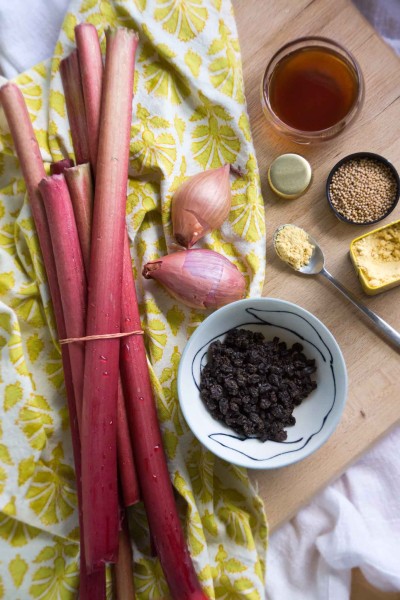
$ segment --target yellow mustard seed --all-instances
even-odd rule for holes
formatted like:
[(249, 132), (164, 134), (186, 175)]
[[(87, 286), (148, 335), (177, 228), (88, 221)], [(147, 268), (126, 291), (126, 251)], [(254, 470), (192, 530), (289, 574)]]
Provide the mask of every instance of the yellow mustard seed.
[(397, 182), (391, 170), (388, 166), (372, 158), (366, 157), (364, 158), (357, 158), (344, 163), (337, 169), (332, 178), (329, 188), (331, 202), (336, 211), (345, 218), (358, 223), (367, 223), (382, 218), (393, 204), (396, 198), (397, 190)]

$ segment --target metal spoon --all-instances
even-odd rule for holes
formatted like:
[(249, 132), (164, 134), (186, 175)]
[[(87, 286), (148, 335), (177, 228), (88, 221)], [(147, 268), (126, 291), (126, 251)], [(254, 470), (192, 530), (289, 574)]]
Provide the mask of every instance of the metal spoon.
[[(332, 283), (343, 295), (347, 297), (350, 302), (360, 310), (372, 321), (394, 345), (400, 351), (400, 333), (398, 332), (379, 316), (363, 304), (346, 288), (327, 271), (325, 267), (325, 259), (322, 250), (316, 241), (306, 232), (309, 241), (314, 247), (313, 252), (309, 261), (306, 265), (298, 269), (290, 265), (296, 271), (306, 275), (322, 275)], [(282, 225), (274, 231), (273, 241), (275, 250), (278, 256), (282, 260), (276, 247), (276, 238), (279, 231), (287, 225)]]

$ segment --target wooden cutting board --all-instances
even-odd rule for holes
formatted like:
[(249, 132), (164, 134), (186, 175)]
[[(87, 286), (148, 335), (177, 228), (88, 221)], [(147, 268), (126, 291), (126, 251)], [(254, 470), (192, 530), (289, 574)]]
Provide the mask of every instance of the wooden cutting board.
[[(325, 254), (328, 270), (370, 307), (395, 327), (400, 330), (400, 287), (374, 297), (368, 297), (362, 292), (348, 256), (350, 240), (374, 228), (340, 223), (329, 210), (324, 192), (326, 178), (330, 169), (340, 157), (355, 151), (372, 151), (385, 155), (400, 171), (400, 61), (348, 0), (233, 0), (241, 47), (247, 102), (260, 172), (266, 211), (267, 235), (267, 265), (264, 295), (296, 302), (319, 317), (336, 337), (345, 357), (349, 378), (349, 394), (346, 408), (339, 426), (328, 442), (311, 457), (290, 467), (273, 471), (254, 471), (253, 475), (265, 503), (271, 531), (290, 518), (322, 488), (337, 476), (400, 420), (400, 398), (399, 387), (400, 357), (377, 333), (363, 316), (322, 277), (306, 278), (296, 274), (276, 259), (272, 246), (272, 233), (279, 224), (292, 222), (304, 228), (321, 244)], [(366, 96), (364, 107), (356, 123), (335, 140), (310, 147), (297, 145), (277, 135), (268, 124), (262, 112), (260, 100), (260, 83), (266, 64), (274, 52), (287, 41), (306, 35), (325, 35), (341, 43), (354, 53), (360, 64), (365, 78)], [(304, 155), (312, 165), (314, 176), (311, 188), (303, 197), (293, 201), (278, 200), (270, 191), (267, 181), (267, 169), (272, 160), (282, 152), (296, 152)], [(400, 218), (400, 205), (383, 223)]]

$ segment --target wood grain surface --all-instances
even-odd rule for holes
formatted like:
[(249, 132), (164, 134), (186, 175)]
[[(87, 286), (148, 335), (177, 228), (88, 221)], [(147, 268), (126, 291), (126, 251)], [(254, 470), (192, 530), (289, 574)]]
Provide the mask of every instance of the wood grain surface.
[[(266, 211), (267, 235), (267, 265), (264, 295), (293, 301), (315, 314), (331, 330), (343, 351), (349, 375), (349, 392), (346, 409), (335, 433), (321, 449), (309, 458), (290, 467), (273, 471), (254, 471), (253, 476), (264, 499), (271, 531), (290, 518), (322, 488), (338, 476), (376, 441), (398, 422), (400, 417), (399, 370), (399, 354), (383, 340), (364, 317), (322, 277), (306, 278), (293, 272), (276, 258), (272, 246), (272, 233), (281, 223), (294, 223), (306, 229), (321, 245), (325, 253), (328, 270), (370, 307), (395, 327), (400, 330), (400, 286), (373, 298), (363, 294), (349, 259), (348, 251), (351, 239), (374, 228), (340, 223), (329, 209), (325, 196), (325, 183), (329, 170), (344, 155), (357, 151), (373, 151), (384, 155), (400, 170), (400, 61), (348, 0), (267, 0), (233, 0), (242, 53), (247, 102), (260, 172)], [(358, 120), (335, 140), (312, 146), (299, 146), (275, 133), (263, 114), (260, 101), (260, 83), (268, 60), (277, 49), (287, 41), (306, 35), (322, 35), (333, 38), (351, 50), (359, 61), (366, 82), (366, 96), (364, 106)], [(313, 183), (308, 192), (297, 200), (287, 201), (276, 198), (267, 185), (267, 169), (272, 160), (282, 152), (298, 152), (309, 160), (313, 169)], [(400, 218), (400, 205), (383, 223)]]
[(400, 600), (400, 592), (384, 592), (371, 586), (363, 576), (359, 569), (354, 569), (352, 575), (351, 597), (350, 600)]

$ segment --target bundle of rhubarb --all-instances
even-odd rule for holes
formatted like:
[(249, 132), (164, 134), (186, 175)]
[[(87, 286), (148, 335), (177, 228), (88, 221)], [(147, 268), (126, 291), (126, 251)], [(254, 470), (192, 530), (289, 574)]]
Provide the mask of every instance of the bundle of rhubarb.
[(179, 600), (205, 599), (192, 564), (179, 519), (168, 471), (150, 380), (132, 270), (125, 218), (135, 55), (138, 39), (134, 32), (123, 28), (108, 32), (104, 68), (96, 29), (87, 23), (75, 28), (77, 49), (61, 62), (60, 68), (73, 144), (76, 166), (72, 166), (70, 157), (52, 165), (50, 176), (46, 176), (38, 145), (21, 91), (12, 82), (0, 88), (0, 100), (6, 116), (24, 177), (44, 263), (61, 347), (75, 464), (80, 524), (80, 599), (105, 599), (105, 564), (114, 563), (117, 598), (134, 598), (131, 543), (126, 508), (141, 500), (144, 504), (152, 542), (163, 569), (172, 598)]

